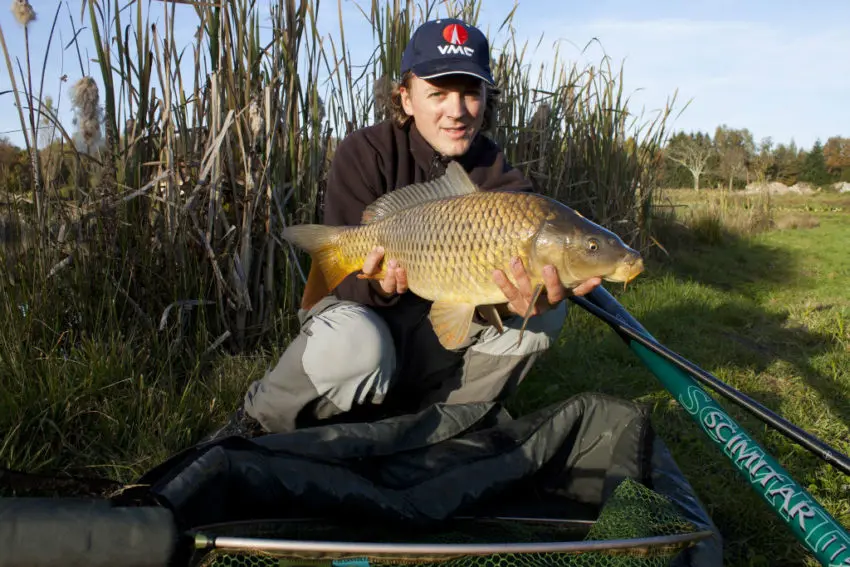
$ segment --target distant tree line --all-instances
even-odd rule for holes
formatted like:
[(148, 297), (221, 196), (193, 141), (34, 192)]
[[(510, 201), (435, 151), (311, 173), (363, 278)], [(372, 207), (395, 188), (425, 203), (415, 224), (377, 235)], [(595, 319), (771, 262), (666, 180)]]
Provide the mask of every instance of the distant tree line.
[(822, 187), (841, 181), (850, 181), (850, 138), (830, 137), (824, 145), (818, 139), (808, 151), (798, 147), (793, 140), (788, 144), (775, 144), (771, 138), (764, 138), (757, 145), (749, 129), (735, 129), (722, 125), (715, 130), (713, 138), (708, 132), (677, 132), (669, 138), (663, 150), (664, 158), (661, 162), (660, 184), (667, 187), (722, 188), (730, 189), (741, 188), (753, 182), (764, 181), (770, 182), (775, 181), (791, 186), (797, 183), (808, 183), (815, 187)]
[[(10, 142), (7, 138), (0, 138), (0, 203), (4, 194), (24, 194), (32, 191), (32, 164), (26, 151)], [(61, 196), (70, 192), (75, 184), (74, 179), (74, 153), (60, 140), (46, 144), (38, 150), (42, 169), (46, 179), (50, 182), (50, 194), (57, 190)]]
[[(824, 145), (818, 139), (809, 150), (799, 148), (793, 140), (788, 144), (774, 144), (771, 138), (764, 138), (757, 145), (748, 129), (733, 129), (723, 125), (716, 129), (713, 138), (709, 133), (680, 131), (673, 134), (662, 149), (658, 179), (660, 185), (665, 187), (724, 188), (729, 189), (742, 188), (755, 181), (777, 181), (790, 186), (801, 181), (816, 187), (826, 186), (841, 181), (850, 182), (850, 138), (831, 136)], [(5, 138), (0, 138), (0, 195), (28, 192), (31, 188), (31, 165), (26, 152)], [(72, 153), (59, 141), (52, 141), (40, 149), (41, 161), (49, 167), (52, 181), (61, 194), (69, 193), (74, 180)]]

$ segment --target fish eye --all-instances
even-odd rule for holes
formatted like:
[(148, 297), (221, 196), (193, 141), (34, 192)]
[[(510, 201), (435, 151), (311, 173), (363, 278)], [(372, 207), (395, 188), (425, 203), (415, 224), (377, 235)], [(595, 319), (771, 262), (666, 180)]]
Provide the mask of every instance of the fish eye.
[(594, 238), (590, 238), (587, 243), (587, 247), (591, 252), (595, 252), (599, 247), (599, 241)]

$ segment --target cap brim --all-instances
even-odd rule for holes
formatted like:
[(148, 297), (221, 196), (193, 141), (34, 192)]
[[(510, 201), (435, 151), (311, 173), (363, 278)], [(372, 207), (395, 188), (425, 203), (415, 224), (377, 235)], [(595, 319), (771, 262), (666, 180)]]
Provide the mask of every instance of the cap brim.
[(459, 74), (473, 76), (483, 80), (492, 86), (495, 84), (491, 75), (479, 65), (467, 59), (456, 59), (455, 58), (438, 61), (431, 61), (412, 66), (412, 71), (418, 77), (424, 79), (429, 79)]

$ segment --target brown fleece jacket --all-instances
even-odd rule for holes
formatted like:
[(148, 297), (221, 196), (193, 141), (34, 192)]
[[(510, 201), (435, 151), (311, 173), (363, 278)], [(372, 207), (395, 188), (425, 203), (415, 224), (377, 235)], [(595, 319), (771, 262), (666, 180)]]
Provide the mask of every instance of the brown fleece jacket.
[[(429, 181), (444, 174), (447, 161), (431, 147), (418, 131), (411, 120), (402, 128), (389, 120), (353, 132), (341, 141), (335, 153), (327, 180), (324, 211), (324, 223), (328, 225), (359, 225), (364, 209), (382, 195), (410, 184)], [(467, 172), (473, 182), (483, 190), (497, 189), (531, 191), (533, 186), (520, 172), (509, 164), (500, 148), (490, 139), (479, 133), (466, 155), (456, 159)], [(377, 291), (368, 280), (357, 279), (355, 274), (350, 274), (334, 291), (338, 298), (378, 308), (396, 305), (400, 300), (418, 302), (423, 300), (411, 292), (386, 298)]]

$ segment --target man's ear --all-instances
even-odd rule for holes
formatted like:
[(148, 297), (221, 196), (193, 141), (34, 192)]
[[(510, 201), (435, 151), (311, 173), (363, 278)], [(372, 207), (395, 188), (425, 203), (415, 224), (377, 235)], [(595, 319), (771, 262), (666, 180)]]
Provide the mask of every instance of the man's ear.
[(410, 90), (403, 86), (399, 87), (399, 92), (402, 106), (405, 112), (409, 117), (414, 115), (412, 104), (410, 99), (411, 95)]

